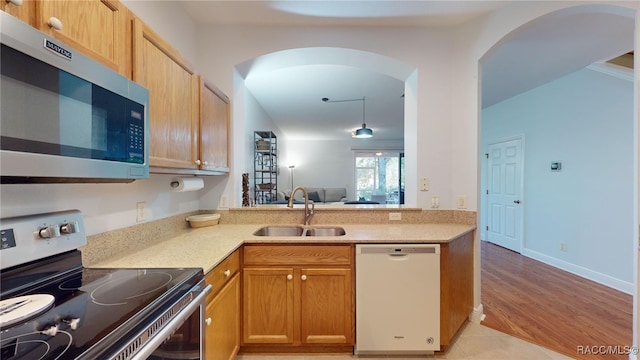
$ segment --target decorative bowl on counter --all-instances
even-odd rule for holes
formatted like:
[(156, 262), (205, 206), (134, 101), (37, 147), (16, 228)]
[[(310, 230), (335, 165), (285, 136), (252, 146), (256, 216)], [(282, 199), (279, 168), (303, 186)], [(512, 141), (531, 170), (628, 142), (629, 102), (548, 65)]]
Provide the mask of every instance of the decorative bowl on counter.
[(197, 228), (211, 226), (219, 224), (220, 214), (200, 214), (198, 215), (192, 215), (187, 217), (186, 220), (189, 224), (191, 228)]

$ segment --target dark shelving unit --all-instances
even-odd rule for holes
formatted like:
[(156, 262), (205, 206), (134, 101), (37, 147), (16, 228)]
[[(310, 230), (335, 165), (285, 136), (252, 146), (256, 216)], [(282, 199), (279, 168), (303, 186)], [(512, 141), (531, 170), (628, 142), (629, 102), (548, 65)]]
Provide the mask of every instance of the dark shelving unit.
[(254, 197), (256, 204), (267, 204), (276, 201), (278, 165), (277, 136), (271, 131), (254, 131)]

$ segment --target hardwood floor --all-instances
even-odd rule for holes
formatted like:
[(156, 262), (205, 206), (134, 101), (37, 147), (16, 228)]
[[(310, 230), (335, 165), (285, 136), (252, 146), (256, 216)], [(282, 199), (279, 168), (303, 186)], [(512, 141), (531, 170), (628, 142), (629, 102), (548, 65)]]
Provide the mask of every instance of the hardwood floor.
[(481, 282), (482, 290), (481, 297), (486, 317), (481, 323), (486, 326), (545, 347), (576, 359), (628, 359), (628, 354), (611, 354), (617, 352), (624, 352), (632, 343), (632, 296), (547, 265), (496, 245), (483, 241), (481, 246), (482, 260)]

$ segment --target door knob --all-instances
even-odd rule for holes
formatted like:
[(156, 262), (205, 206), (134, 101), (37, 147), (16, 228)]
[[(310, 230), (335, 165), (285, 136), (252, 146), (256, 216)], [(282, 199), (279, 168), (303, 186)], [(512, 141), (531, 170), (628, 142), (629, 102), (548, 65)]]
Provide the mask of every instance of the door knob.
[(301, 280), (305, 281), (306, 279), (307, 281), (307, 276), (306, 275), (302, 275), (301, 278)]
[(521, 201), (519, 200), (514, 200), (513, 202), (516, 204), (520, 204)]
[(287, 275), (287, 280), (292, 280), (293, 278), (294, 277), (290, 274)]

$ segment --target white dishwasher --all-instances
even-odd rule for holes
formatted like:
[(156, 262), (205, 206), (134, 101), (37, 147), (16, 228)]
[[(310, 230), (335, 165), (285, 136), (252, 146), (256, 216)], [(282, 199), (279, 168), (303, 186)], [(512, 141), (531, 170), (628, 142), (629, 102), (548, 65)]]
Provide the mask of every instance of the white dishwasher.
[(356, 344), (355, 353), (359, 355), (372, 354), (429, 354), (440, 349), (440, 244), (369, 244), (356, 246)]

